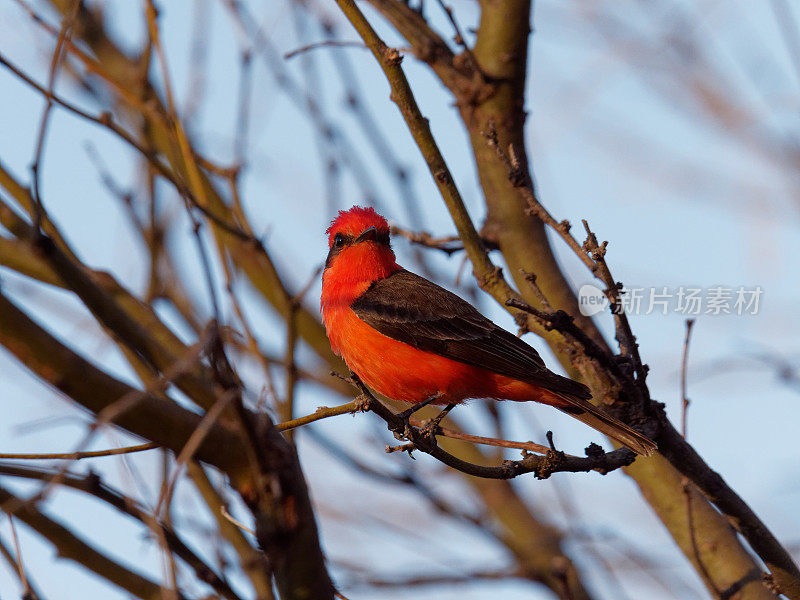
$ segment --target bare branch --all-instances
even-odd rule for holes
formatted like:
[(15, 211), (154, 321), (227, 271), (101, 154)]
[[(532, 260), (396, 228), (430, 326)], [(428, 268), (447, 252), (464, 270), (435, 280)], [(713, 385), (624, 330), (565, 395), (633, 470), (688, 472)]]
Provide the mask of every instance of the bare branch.
[(61, 524), (53, 520), (6, 490), (0, 487), (0, 508), (6, 511), (6, 506), (11, 505), (15, 507), (10, 513), (40, 534), (54, 546), (62, 557), (75, 561), (135, 596), (144, 600), (149, 600), (158, 596), (160, 592), (160, 585), (110, 559)]
[(25, 572), (20, 559), (16, 558), (20, 556), (16, 550), (17, 546), (16, 541), (15, 530), (12, 528), (12, 536), (14, 537), (16, 557), (6, 546), (1, 538), (0, 541), (0, 553), (6, 561), (11, 569), (17, 576), (20, 581), (20, 585), (22, 589), (22, 600), (44, 600), (44, 598), (34, 587), (30, 580), (30, 576)]
[(284, 54), (284, 59), (291, 59), (303, 53), (320, 48), (330, 47), (337, 48), (345, 47), (366, 48), (362, 42), (352, 41), (328, 40), (319, 42), (311, 43), (291, 51)]
[(686, 330), (681, 362), (681, 372), (680, 383), (682, 402), (682, 416), (681, 421), (682, 425), (681, 432), (684, 439), (687, 437), (687, 418), (688, 408), (690, 403), (687, 392), (688, 353), (692, 330), (695, 320), (693, 319), (687, 319), (685, 324)]
[[(91, 472), (84, 476), (70, 475), (61, 475), (59, 485), (85, 493), (106, 503), (118, 511), (135, 519), (153, 530), (158, 530), (170, 551), (180, 558), (196, 572), (200, 580), (208, 584), (224, 597), (233, 600), (241, 600), (220, 575), (216, 572), (194, 552), (186, 544), (172, 528), (160, 522), (137, 501), (112, 488), (97, 475)], [(0, 463), (0, 475), (43, 481), (52, 480), (58, 473), (51, 469)]]
[(149, 441), (148, 443), (132, 446), (104, 450), (61, 453), (38, 453), (28, 454), (0, 453), (0, 459), (7, 460), (38, 460), (51, 459), (80, 460), (90, 458), (109, 456), (140, 452), (153, 449), (158, 448), (158, 444)]
[(44, 149), (53, 102), (53, 92), (57, 76), (62, 59), (62, 50), (71, 33), (72, 26), (80, 6), (80, 0), (72, 0), (71, 6), (63, 20), (51, 61), (45, 105), (41, 116), (34, 157), (30, 167), (33, 177), (32, 196), (34, 201), (32, 214), (34, 226), (34, 232), (38, 234), (44, 214), (44, 210), (40, 193), (40, 173)]
[[(544, 456), (536, 455), (528, 455), (520, 461), (505, 461), (501, 466), (491, 467), (470, 463), (456, 457), (439, 447), (436, 442), (435, 434), (411, 426), (409, 422), (393, 412), (376, 399), (354, 372), (346, 379), (368, 399), (368, 408), (386, 422), (389, 429), (400, 439), (407, 439), (414, 448), (431, 456), (448, 466), (466, 474), (489, 479), (510, 479), (528, 473), (533, 473), (539, 479), (545, 479), (558, 472), (582, 472), (597, 471), (603, 474), (631, 464), (636, 459), (636, 455), (626, 448), (621, 448), (605, 454), (599, 446), (592, 444), (587, 449), (587, 457), (583, 458), (567, 455), (562, 452), (549, 450)], [(401, 450), (413, 449), (408, 445), (404, 445)]]

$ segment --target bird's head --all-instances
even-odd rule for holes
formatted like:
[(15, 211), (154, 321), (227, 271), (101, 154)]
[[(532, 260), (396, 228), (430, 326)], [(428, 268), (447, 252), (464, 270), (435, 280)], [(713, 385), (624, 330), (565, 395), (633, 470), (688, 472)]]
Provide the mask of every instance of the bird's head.
[(359, 262), (365, 257), (372, 256), (382, 256), (394, 260), (394, 255), (390, 247), (390, 232), (388, 222), (371, 207), (355, 206), (346, 211), (340, 211), (338, 216), (332, 222), (327, 231), (329, 244), (329, 252), (326, 262), (326, 268), (331, 267), (334, 262), (346, 263)]
[(349, 301), (361, 294), (374, 282), (388, 276), (401, 268), (396, 262), (394, 254), (390, 246), (390, 230), (387, 221), (372, 208), (356, 206), (346, 211), (341, 211), (328, 229), (329, 250), (323, 274), (323, 302)]

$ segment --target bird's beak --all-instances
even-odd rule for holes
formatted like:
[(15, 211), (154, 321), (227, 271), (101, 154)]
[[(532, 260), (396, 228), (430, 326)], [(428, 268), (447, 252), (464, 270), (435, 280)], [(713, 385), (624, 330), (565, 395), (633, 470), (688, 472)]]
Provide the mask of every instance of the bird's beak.
[(354, 244), (366, 241), (376, 241), (378, 233), (376, 227), (372, 226), (365, 230), (355, 239)]

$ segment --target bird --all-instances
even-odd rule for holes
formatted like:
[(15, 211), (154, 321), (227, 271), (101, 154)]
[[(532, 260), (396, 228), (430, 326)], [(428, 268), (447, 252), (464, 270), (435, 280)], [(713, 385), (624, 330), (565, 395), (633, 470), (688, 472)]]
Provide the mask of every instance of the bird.
[(370, 207), (355, 206), (340, 212), (326, 231), (329, 249), (322, 276), (321, 312), (331, 348), (365, 384), (389, 399), (413, 405), (432, 403), (450, 408), (471, 399), (533, 401), (552, 406), (612, 438), (640, 455), (650, 456), (657, 448), (654, 442), (591, 403), (592, 392), (583, 384), (550, 371), (536, 350), (521, 339), (486, 318), (467, 301), (423, 277), (406, 270), (398, 264), (390, 242), (390, 230), (387, 220)]

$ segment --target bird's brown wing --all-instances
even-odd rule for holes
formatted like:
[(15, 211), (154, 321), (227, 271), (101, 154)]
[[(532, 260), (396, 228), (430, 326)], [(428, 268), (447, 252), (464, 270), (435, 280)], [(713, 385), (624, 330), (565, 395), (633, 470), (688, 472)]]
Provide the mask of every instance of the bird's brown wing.
[(587, 399), (591, 397), (589, 389), (585, 386), (548, 370), (536, 350), (515, 336), (488, 320), (466, 301), (426, 279), (402, 269), (375, 283), (350, 306), (359, 318), (386, 336), (425, 351), (542, 387), (551, 391)]

